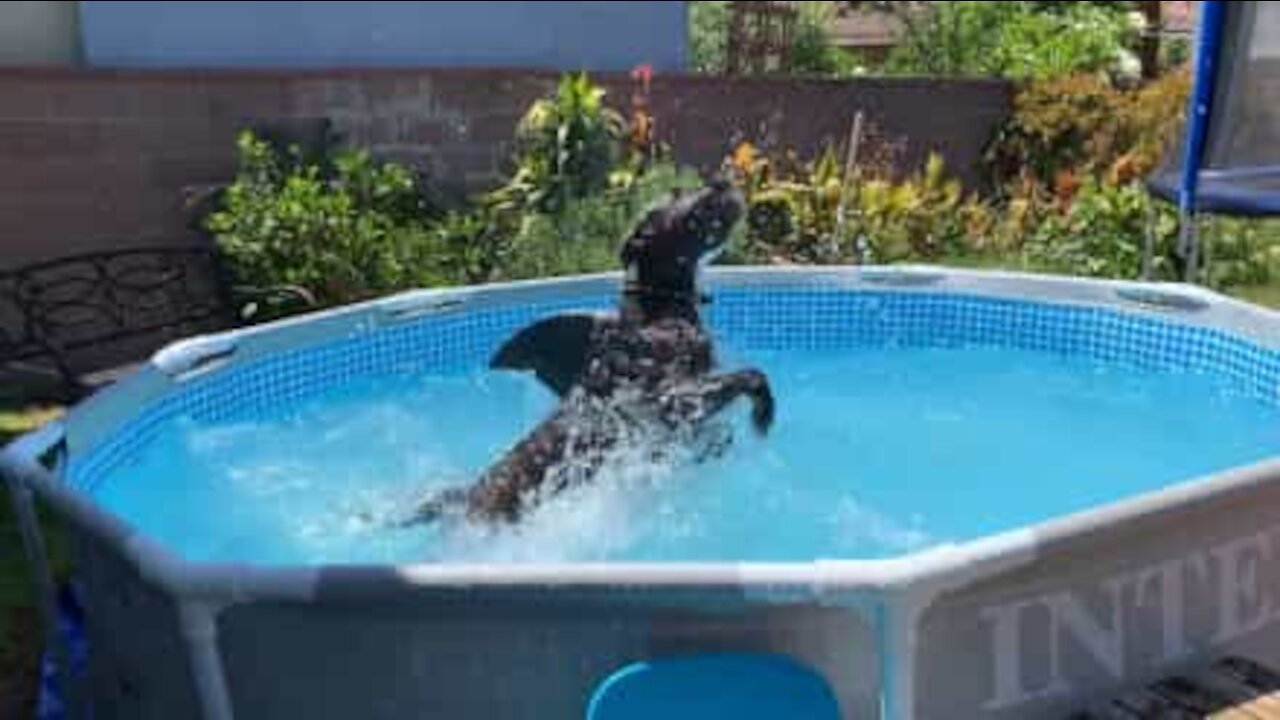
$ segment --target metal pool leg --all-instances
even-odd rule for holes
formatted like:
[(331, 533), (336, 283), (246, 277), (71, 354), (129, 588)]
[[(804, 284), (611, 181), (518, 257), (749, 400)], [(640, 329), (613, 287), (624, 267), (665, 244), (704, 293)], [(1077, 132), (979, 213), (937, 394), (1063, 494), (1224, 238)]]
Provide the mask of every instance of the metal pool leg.
[(6, 465), (0, 462), (0, 475), (9, 488), (13, 509), (30, 574), (37, 593), (37, 601), (43, 621), (47, 648), (52, 654), (61, 694), (70, 707), (72, 720), (78, 720), (81, 708), (76, 700), (79, 696), (73, 685), (69, 651), (64, 642), (58, 626), (58, 610), (56, 591), (43, 538), (38, 525), (32, 491), (16, 471), (7, 471)]
[(183, 636), (191, 665), (192, 678), (201, 710), (202, 720), (233, 720), (234, 715), (217, 642), (217, 608), (205, 602), (185, 600), (180, 602), (179, 613)]
[(1158, 219), (1158, 215), (1153, 201), (1147, 203), (1147, 210), (1145, 220), (1145, 231), (1140, 280), (1146, 281), (1152, 280), (1154, 271), (1154, 254)]
[(1215, 214), (1209, 214), (1207, 221), (1208, 225), (1207, 232), (1203, 233), (1200, 242), (1201, 248), (1199, 266), (1200, 279), (1206, 287), (1212, 284), (1213, 253), (1214, 243), (1220, 239), (1222, 231), (1219, 216)]
[(1198, 229), (1199, 217), (1197, 212), (1183, 213), (1181, 220), (1181, 231), (1180, 246), (1185, 262), (1184, 281), (1194, 283), (1198, 275), (1199, 253), (1199, 236)]

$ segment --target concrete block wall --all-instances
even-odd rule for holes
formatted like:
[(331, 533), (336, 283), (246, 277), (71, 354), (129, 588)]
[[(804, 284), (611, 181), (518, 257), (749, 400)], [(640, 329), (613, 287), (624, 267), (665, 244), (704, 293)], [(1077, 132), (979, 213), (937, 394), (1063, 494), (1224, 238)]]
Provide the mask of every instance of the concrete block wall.
[[(350, 142), (419, 168), (442, 190), (462, 193), (498, 183), (506, 167), (514, 124), (531, 101), (555, 88), (556, 73), (524, 70), (447, 69), (308, 71), (162, 71), (11, 68), (0, 73), (0, 269), (74, 252), (142, 244), (197, 242), (188, 230), (184, 194), (187, 188), (228, 181), (235, 171), (234, 138), (240, 128), (263, 125), (304, 125), (326, 119)], [(829, 142), (844, 142), (852, 115), (861, 109), (885, 137), (902, 140), (901, 168), (915, 167), (931, 150), (942, 153), (952, 169), (973, 186), (980, 182), (980, 153), (1010, 108), (1011, 88), (1002, 82), (881, 79), (842, 81), (787, 79), (732, 79), (659, 74), (653, 82), (652, 101), (661, 138), (672, 145), (678, 161), (707, 169), (717, 167), (736, 137), (811, 154)], [(601, 75), (614, 104), (626, 107), (633, 83), (625, 74)]]

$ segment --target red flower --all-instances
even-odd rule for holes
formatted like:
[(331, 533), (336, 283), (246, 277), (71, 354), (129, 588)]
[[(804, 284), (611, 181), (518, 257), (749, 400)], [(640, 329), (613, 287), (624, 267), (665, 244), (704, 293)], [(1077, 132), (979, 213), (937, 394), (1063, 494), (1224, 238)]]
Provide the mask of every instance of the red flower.
[(630, 74), (631, 79), (641, 81), (647, 85), (653, 77), (653, 69), (651, 65), (647, 63), (643, 63), (633, 68)]

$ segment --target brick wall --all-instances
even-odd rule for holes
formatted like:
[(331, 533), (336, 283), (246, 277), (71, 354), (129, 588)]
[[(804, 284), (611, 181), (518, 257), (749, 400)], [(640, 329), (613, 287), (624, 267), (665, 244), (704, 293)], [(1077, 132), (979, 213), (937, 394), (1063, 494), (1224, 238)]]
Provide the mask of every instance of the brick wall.
[[(79, 251), (158, 242), (198, 242), (186, 229), (183, 189), (227, 180), (234, 171), (233, 137), (240, 128), (253, 125), (307, 125), (325, 117), (352, 143), (370, 147), (384, 157), (415, 164), (443, 189), (478, 188), (501, 178), (515, 121), (532, 100), (554, 88), (554, 74), (511, 70), (243, 71), (121, 71), (0, 68), (0, 268)], [(727, 79), (662, 75), (654, 80), (652, 100), (663, 139), (672, 145), (679, 161), (708, 168), (717, 165), (734, 137), (744, 136), (808, 153), (847, 135), (851, 114), (862, 109), (885, 136), (903, 140), (902, 166), (914, 166), (927, 151), (940, 151), (963, 179), (976, 184), (981, 150), (1010, 106), (1010, 87), (998, 82), (869, 79), (846, 82), (780, 79)], [(625, 76), (603, 76), (615, 102), (625, 103), (631, 85)]]

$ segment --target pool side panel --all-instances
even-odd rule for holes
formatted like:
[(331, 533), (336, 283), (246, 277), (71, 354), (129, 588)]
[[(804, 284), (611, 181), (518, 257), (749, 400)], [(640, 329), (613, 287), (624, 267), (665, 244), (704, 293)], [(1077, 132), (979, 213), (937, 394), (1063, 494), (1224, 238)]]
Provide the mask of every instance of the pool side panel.
[(732, 586), (702, 589), (707, 607), (688, 596), (674, 603), (659, 590), (621, 587), (580, 590), (497, 588), (413, 591), (388, 576), (380, 599), (372, 599), (367, 589), (354, 599), (322, 592), (316, 601), (304, 604), (261, 602), (239, 605), (224, 612), (220, 623), (223, 652), (239, 720), (293, 716), (321, 719), (431, 717), (513, 719), (583, 717), (592, 689), (613, 671), (633, 661), (697, 653), (734, 652), (781, 652), (806, 663), (826, 678), (836, 692), (845, 719), (879, 717), (879, 668), (874, 631), (856, 610), (800, 604), (766, 605), (723, 597), (742, 593)]
[(1224, 654), (1243, 654), (1266, 663), (1280, 663), (1280, 517), (1280, 462), (1270, 462), (1036, 528), (1036, 561), (938, 595), (920, 619), (915, 667), (915, 717), (923, 720), (961, 717), (1011, 719), (1055, 717), (1131, 686), (1185, 669), (1199, 667)]
[[(63, 694), (77, 702), (87, 700), (96, 717), (146, 720), (179, 717), (199, 717), (197, 687), (180, 616), (183, 600), (168, 587), (149, 578), (147, 557), (132, 552), (134, 533), (75, 494), (65, 491), (57, 480), (33, 463), (33, 457), (24, 453), (43, 449), (35, 442), (23, 442), (7, 448), (0, 455), (0, 475), (13, 486), (35, 491), (62, 521), (69, 540), (85, 611), (85, 636), (92, 650), (85, 683), (62, 687)], [(48, 637), (49, 642), (58, 643), (58, 637)], [(56, 659), (65, 662), (65, 652)]]
[(161, 720), (182, 717), (227, 720), (221, 717), (202, 714), (199, 680), (182, 622), (182, 599), (145, 578), (131, 559), (119, 553), (91, 532), (78, 529), (71, 532), (74, 560), (85, 613), (85, 634), (91, 656), (88, 668), (86, 695), (95, 717)]

